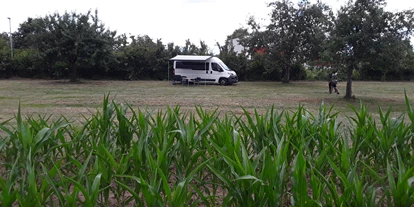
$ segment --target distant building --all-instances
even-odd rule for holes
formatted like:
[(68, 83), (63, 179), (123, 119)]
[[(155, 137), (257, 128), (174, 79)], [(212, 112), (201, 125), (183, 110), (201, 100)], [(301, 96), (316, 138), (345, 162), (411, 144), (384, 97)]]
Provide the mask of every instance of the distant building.
[(231, 40), (231, 45), (229, 45), (229, 47), (233, 46), (233, 51), (237, 53), (237, 54), (241, 54), (245, 48), (241, 45), (239, 43), (239, 38), (235, 38)]

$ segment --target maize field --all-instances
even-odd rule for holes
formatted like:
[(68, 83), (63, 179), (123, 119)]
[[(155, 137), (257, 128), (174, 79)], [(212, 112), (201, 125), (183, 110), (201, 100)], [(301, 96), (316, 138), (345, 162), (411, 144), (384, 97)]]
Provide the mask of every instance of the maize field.
[(48, 116), (34, 115), (23, 117), (20, 108), (14, 119), (0, 123), (0, 206), (83, 206), (87, 207), (102, 206), (143, 206), (150, 207), (169, 206), (173, 207), (188, 206), (270, 206), (414, 206), (414, 111), (409, 99), (405, 96), (406, 112), (396, 117), (392, 117), (392, 109), (378, 109), (380, 117), (374, 120), (362, 102), (359, 108), (352, 108), (355, 114), (344, 121), (339, 121), (338, 114), (321, 103), (318, 113), (312, 114), (302, 106), (293, 111), (279, 111), (270, 105), (265, 113), (243, 110), (245, 114), (221, 113), (216, 110), (207, 111), (197, 106), (195, 112), (185, 112), (178, 106), (156, 111), (134, 109), (126, 103), (118, 103), (109, 99), (109, 95), (105, 95), (101, 110), (76, 122), (63, 117), (52, 119)]

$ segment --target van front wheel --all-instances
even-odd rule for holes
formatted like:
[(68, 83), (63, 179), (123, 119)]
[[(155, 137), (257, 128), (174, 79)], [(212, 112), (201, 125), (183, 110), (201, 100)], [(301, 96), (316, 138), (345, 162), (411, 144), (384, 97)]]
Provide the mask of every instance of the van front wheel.
[(222, 85), (227, 85), (228, 84), (228, 80), (226, 78), (222, 78), (219, 80), (219, 84)]

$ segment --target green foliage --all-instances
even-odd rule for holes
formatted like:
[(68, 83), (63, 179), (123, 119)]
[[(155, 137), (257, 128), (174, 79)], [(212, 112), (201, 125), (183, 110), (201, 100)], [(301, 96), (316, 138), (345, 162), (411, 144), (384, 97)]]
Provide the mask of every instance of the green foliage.
[(42, 77), (49, 71), (44, 71), (40, 69), (42, 64), (43, 59), (40, 52), (38, 50), (29, 48), (27, 49), (18, 49), (14, 50), (14, 55), (12, 63), (12, 66), (14, 75), (21, 77)]
[(15, 119), (0, 123), (0, 158), (3, 169), (0, 179), (0, 205), (5, 206), (112, 206), (218, 206), (402, 206), (413, 206), (414, 177), (412, 105), (406, 95), (408, 122), (404, 122), (403, 115), (393, 118), (391, 109), (384, 112), (380, 109), (379, 126), (368, 112), (364, 104), (354, 109), (355, 115), (350, 118), (350, 123), (344, 124), (337, 119), (338, 113), (334, 113), (322, 103), (317, 114), (311, 114), (301, 105), (297, 111), (279, 112), (272, 106), (263, 114), (245, 109), (243, 115), (230, 113), (218, 114), (218, 110), (206, 111), (198, 107), (195, 114), (182, 111), (179, 107), (153, 112), (135, 110), (130, 106), (111, 101), (106, 94), (101, 110), (80, 122), (72, 122), (62, 117), (54, 121), (48, 116), (31, 116), (23, 118), (20, 108)]
[(329, 73), (331, 73), (331, 71), (322, 69), (312, 68), (308, 68), (310, 69), (305, 69), (306, 78), (304, 79), (314, 81), (316, 80), (321, 81), (328, 81), (329, 79)]
[[(57, 13), (34, 19), (30, 18), (22, 24), (16, 35), (16, 48), (27, 49), (32, 48), (39, 52), (41, 57), (45, 59), (42, 66), (48, 68), (48, 75), (61, 75), (62, 71), (53, 71), (56, 67), (56, 63), (63, 63), (65, 68), (69, 69), (71, 80), (76, 81), (79, 75), (88, 77), (91, 71), (95, 74), (104, 72), (109, 60), (111, 60), (113, 41), (116, 33), (106, 29), (99, 19), (97, 9), (93, 15), (89, 12), (85, 14), (78, 14), (74, 12), (70, 13), (65, 12), (63, 15)], [(32, 65), (33, 67), (37, 66), (33, 60)], [(37, 71), (38, 74), (43, 71)]]
[(306, 73), (305, 69), (306, 70), (304, 66), (299, 64), (294, 64), (291, 69), (291, 73), (290, 76), (291, 80), (305, 80), (306, 78)]
[(160, 39), (155, 42), (148, 36), (131, 36), (131, 44), (122, 46), (115, 52), (116, 57), (119, 62), (115, 67), (115, 70), (110, 71), (109, 75), (124, 79), (130, 80), (141, 79), (166, 79), (167, 73), (166, 69), (168, 65), (167, 62), (170, 56), (161, 41)]
[(407, 39), (411, 36), (413, 26), (414, 10), (409, 10), (397, 13), (388, 12), (384, 10), (385, 4), (385, 0), (350, 0), (347, 4), (340, 9), (335, 23), (335, 28), (332, 34), (332, 40), (330, 48), (331, 52), (331, 57), (341, 64), (345, 66), (346, 70), (348, 85), (345, 97), (352, 98), (352, 79), (354, 70), (358, 70), (361, 76), (372, 79), (376, 79), (387, 80), (388, 73), (394, 74), (399, 74), (404, 61), (412, 50), (411, 46)]
[[(337, 71), (344, 70), (348, 84), (346, 96), (352, 97), (352, 80), (410, 80), (414, 78), (414, 54), (409, 39), (412, 33), (414, 12), (410, 10), (394, 13), (384, 11), (385, 0), (352, 0), (342, 7), (339, 13), (335, 16), (327, 5), (320, 2), (301, 1), (296, 4), (289, 0), (279, 0), (268, 4), (272, 11), (269, 25), (259, 25), (252, 16), (247, 23), (249, 29), (243, 28), (236, 29), (226, 40), (224, 45), (217, 44), (220, 51), (218, 55), (231, 69), (237, 72), (239, 80), (282, 80), (286, 82), (293, 80), (321, 80), (321, 76), (308, 71), (304, 73), (303, 67), (323, 62), (327, 63), (324, 67)], [(70, 12), (49, 14), (43, 17), (29, 18), (19, 26), (18, 31), (12, 34), (15, 51), (15, 59), (10, 58), (9, 37), (5, 32), (0, 36), (0, 78), (6, 78), (14, 76), (44, 78), (69, 78), (75, 82), (78, 78), (95, 79), (110, 78), (130, 80), (165, 80), (173, 73), (167, 74), (168, 60), (177, 55), (212, 55), (212, 51), (204, 41), (194, 43), (187, 39), (183, 47), (172, 43), (164, 43), (159, 39), (155, 40), (146, 35), (131, 35), (121, 34), (117, 36), (115, 31), (108, 30), (98, 17), (98, 11), (83, 14)], [(236, 39), (243, 48), (242, 52), (235, 52), (233, 43)]]
[(6, 33), (2, 33), (1, 35), (0, 33), (0, 78), (8, 77), (11, 76), (11, 59), (10, 46), (8, 36)]
[(266, 26), (266, 30), (262, 31), (260, 26), (255, 21), (252, 17), (248, 23), (253, 31), (250, 39), (246, 42), (251, 51), (256, 50), (261, 48), (265, 48), (270, 57), (273, 62), (278, 62), (279, 67), (283, 69), (283, 82), (288, 83), (292, 78), (291, 71), (295, 64), (302, 64), (310, 60), (319, 59), (324, 49), (327, 42), (327, 36), (330, 31), (332, 23), (331, 19), (332, 13), (329, 7), (320, 2), (312, 4), (308, 1), (301, 1), (296, 5), (292, 2), (288, 0), (283, 0), (270, 3), (268, 7), (272, 7), (272, 12), (270, 16), (271, 23)]

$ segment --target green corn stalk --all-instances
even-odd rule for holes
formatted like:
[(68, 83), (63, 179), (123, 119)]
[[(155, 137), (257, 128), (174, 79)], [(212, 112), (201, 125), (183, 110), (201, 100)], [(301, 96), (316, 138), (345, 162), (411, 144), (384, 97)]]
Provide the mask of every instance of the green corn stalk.
[[(144, 179), (136, 176), (130, 175), (115, 175), (116, 177), (129, 179), (137, 183), (140, 187), (141, 188), (134, 189), (128, 185), (123, 183), (118, 180), (115, 180), (116, 183), (126, 190), (131, 193), (137, 204), (137, 206), (166, 206), (162, 202), (158, 202), (162, 200), (162, 199), (160, 194), (156, 193), (157, 191), (154, 187), (147, 184)], [(145, 202), (141, 202), (142, 197), (141, 197), (139, 193), (142, 193), (142, 195), (145, 200)]]
[(409, 99), (405, 90), (404, 91), (405, 97), (405, 101), (407, 109), (407, 114), (411, 122), (411, 130), (414, 134), (414, 111), (411, 104)]
[(325, 204), (332, 203), (331, 199), (333, 199), (327, 194), (326, 189), (327, 189), (326, 184), (319, 179), (316, 172), (314, 171), (318, 171), (314, 168), (312, 166), (309, 170), (310, 178), (310, 183), (311, 191), (312, 195), (309, 203), (307, 204), (310, 206), (325, 206), (321, 203), (324, 202)]
[(241, 152), (228, 152), (224, 150), (214, 142), (212, 142), (213, 146), (218, 152), (223, 159), (230, 167), (231, 174), (227, 176), (220, 171), (220, 169), (214, 169), (212, 166), (208, 165), (209, 169), (223, 182), (223, 187), (229, 191), (227, 196), (224, 198), (223, 205), (252, 206), (259, 205), (265, 203), (265, 199), (263, 186), (264, 184), (262, 180), (256, 176), (256, 172), (260, 169), (260, 163), (263, 159), (263, 155), (267, 148), (262, 149), (262, 151), (253, 158), (249, 157), (245, 144), (236, 133), (234, 137), (240, 148)]
[(51, 192), (47, 182), (43, 181), (39, 181), (37, 177), (38, 173), (38, 162), (49, 162), (49, 160), (57, 155), (56, 151), (59, 147), (55, 137), (58, 131), (67, 126), (67, 124), (63, 123), (59, 120), (53, 124), (49, 128), (45, 120), (41, 116), (39, 121), (37, 122), (30, 116), (26, 121), (22, 118), (20, 106), (16, 117), (17, 121), (17, 127), (12, 130), (6, 129), (3, 125), (1, 128), (7, 132), (9, 139), (6, 139), (11, 143), (8, 147), (9, 157), (14, 156), (15, 161), (15, 165), (13, 165), (13, 173), (18, 172), (15, 179), (20, 181), (15, 184), (18, 186), (18, 192), (16, 195), (17, 202), (21, 205), (29, 205), (38, 206), (45, 205), (46, 200), (48, 200)]
[[(140, 175), (142, 171), (147, 169), (148, 165), (148, 161), (145, 150), (149, 150), (153, 149), (148, 146), (153, 146), (151, 143), (152, 138), (151, 133), (150, 116), (139, 109), (138, 112), (132, 110), (132, 119), (135, 124), (135, 129), (134, 133), (138, 140), (132, 145), (133, 157), (132, 163), (133, 169), (133, 175)], [(157, 153), (152, 150), (151, 154), (152, 153)]]
[[(395, 151), (397, 159), (398, 164), (397, 168), (397, 172), (395, 173), (391, 165), (387, 159), (387, 168), (388, 186), (389, 190), (387, 191), (388, 203), (389, 206), (410, 206), (414, 205), (414, 167), (410, 167), (407, 169), (403, 162), (398, 150), (397, 148)], [(392, 199), (393, 203), (390, 203)]]
[(86, 131), (88, 132), (88, 136), (90, 140), (91, 148), (95, 147), (100, 143), (104, 144), (108, 148), (113, 146), (115, 142), (112, 138), (111, 131), (112, 131), (114, 116), (115, 109), (114, 108), (114, 104), (109, 102), (109, 92), (106, 96), (105, 94), (102, 107), (102, 113), (98, 109), (96, 113), (97, 114), (93, 114), (91, 119), (86, 118), (87, 127)]
[[(195, 168), (187, 176), (184, 180), (180, 181), (175, 185), (171, 188), (168, 184), (168, 179), (162, 171), (154, 160), (150, 158), (152, 165), (158, 169), (154, 172), (154, 176), (157, 174), (158, 180), (152, 183), (155, 185), (151, 185), (147, 182), (141, 177), (126, 175), (116, 175), (116, 177), (123, 178), (127, 178), (133, 180), (141, 186), (140, 191), (135, 190), (123, 183), (116, 181), (117, 183), (131, 193), (136, 200), (141, 200), (139, 193), (140, 192), (145, 199), (145, 206), (189, 206), (192, 204), (190, 202), (192, 193), (187, 192), (187, 187), (193, 179), (195, 174), (205, 166), (210, 160), (206, 160)], [(164, 196), (164, 199), (161, 195), (160, 192), (162, 192)]]
[(301, 149), (298, 154), (295, 158), (293, 162), (292, 173), (293, 174), (292, 179), (292, 195), (293, 195), (291, 203), (294, 206), (309, 206), (312, 202), (308, 194), (308, 189), (306, 177), (306, 161), (302, 151)]
[[(113, 100), (112, 104), (114, 107), (116, 115), (118, 122), (118, 126), (116, 134), (116, 144), (121, 147), (121, 152), (122, 154), (127, 152), (130, 148), (134, 132), (134, 127), (132, 123), (126, 116), (127, 108), (126, 108), (122, 105), (118, 105)], [(129, 107), (131, 110), (131, 106), (128, 105), (128, 109)]]
[(373, 120), (372, 116), (370, 116), (365, 105), (361, 101), (360, 106), (360, 111), (358, 112), (354, 106), (350, 106), (353, 111), (354, 111), (356, 118), (352, 117), (348, 117), (351, 121), (351, 127), (349, 127), (350, 138), (352, 142), (351, 155), (351, 160), (360, 160), (365, 159), (367, 160), (374, 159), (376, 152), (372, 145), (376, 140), (376, 136), (374, 130), (376, 126)]
[(155, 115), (155, 119), (153, 116), (149, 117), (148, 123), (151, 129), (152, 137), (151, 141), (154, 147), (157, 146), (157, 147), (162, 149), (167, 148), (172, 148), (172, 143), (177, 135), (177, 133), (173, 133), (172, 131), (177, 129), (176, 124), (177, 126), (176, 120), (176, 116), (179, 112), (179, 108), (178, 107), (173, 109), (171, 108), (167, 108), (167, 110), (164, 114), (161, 110)]
[(268, 150), (264, 151), (264, 159), (259, 178), (260, 177), (266, 185), (264, 185), (264, 189), (267, 203), (268, 206), (283, 206), (283, 196), (285, 192), (286, 187), (285, 180), (287, 164), (287, 157), (288, 143), (282, 139), (275, 145), (270, 145)]
[(390, 118), (391, 108), (389, 108), (385, 114), (382, 111), (380, 107), (379, 112), (381, 124), (381, 128), (374, 128), (377, 139), (372, 144), (372, 148), (376, 148), (375, 160), (385, 166), (385, 160), (397, 161), (392, 152), (394, 145), (398, 150), (404, 157), (411, 157), (411, 149), (410, 144), (412, 140), (412, 134), (410, 131), (409, 127), (405, 125), (403, 119), (403, 115), (396, 118)]
[(51, 187), (53, 191), (55, 196), (57, 197), (59, 206), (63, 207), (64, 206), (75, 206), (76, 204), (75, 202), (71, 202), (71, 200), (66, 200), (61, 190), (61, 186), (64, 186), (63, 182), (58, 182), (52, 179), (58, 175), (62, 178), (61, 174), (59, 174), (59, 169), (61, 166), (63, 160), (59, 160), (56, 164), (54, 164), (51, 170), (48, 170), (44, 164), (43, 163), (41, 164), (45, 179)]
[[(242, 107), (244, 113), (244, 117), (237, 119), (236, 124), (239, 125), (240, 132), (242, 135), (243, 142), (252, 142), (247, 149), (248, 151), (252, 151), (258, 154), (264, 147), (269, 146), (272, 142), (276, 142), (283, 136), (281, 126), (280, 124), (282, 116), (275, 111), (274, 106), (270, 106), (263, 115), (259, 114), (255, 108), (253, 117), (246, 109)], [(247, 122), (243, 121), (247, 118)]]
[(18, 176), (16, 170), (17, 161), (20, 159), (17, 156), (16, 160), (12, 166), (8, 176), (6, 180), (2, 177), (0, 177), (0, 187), (1, 191), (0, 196), (0, 202), (1, 206), (7, 207), (11, 207), (16, 201), (17, 189), (16, 191), (15, 186)]
[[(197, 123), (193, 114), (190, 113), (189, 117), (189, 121), (185, 124), (182, 117), (176, 116), (176, 121), (178, 126), (178, 130), (174, 130), (171, 132), (175, 133), (175, 132), (179, 134), (178, 139), (176, 145), (177, 150), (175, 155), (176, 157), (177, 166), (176, 167), (178, 179), (181, 180), (193, 169), (193, 165), (198, 161), (198, 156), (194, 156), (200, 152), (201, 144), (201, 140), (206, 132), (207, 133), (210, 127), (214, 123), (214, 119), (211, 119), (209, 123), (202, 127), (204, 128), (197, 129)], [(183, 166), (186, 166), (183, 170)]]
[[(73, 189), (72, 196), (77, 196), (78, 192), (82, 193), (85, 200), (83, 203), (78, 198), (78, 202), (81, 202), (85, 206), (91, 207), (96, 206), (98, 200), (98, 196), (100, 192), (100, 185), (102, 173), (98, 173), (100, 169), (95, 165), (94, 169), (90, 169), (90, 174), (87, 174), (88, 167), (90, 166), (90, 162), (92, 157), (92, 151), (88, 156), (83, 164), (77, 163), (77, 166), (80, 167), (79, 172), (75, 178), (67, 177), (65, 178), (73, 184)], [(96, 155), (94, 158), (96, 163), (99, 159)], [(89, 177), (93, 177), (93, 181), (91, 182)]]
[[(411, 144), (409, 145), (411, 153), (413, 150), (414, 152), (414, 142), (413, 138), (414, 130), (414, 111), (411, 104), (409, 99), (408, 98), (406, 91), (404, 90), (405, 97), (405, 101), (407, 109), (407, 115), (410, 121), (410, 126), (409, 124), (411, 131), (411, 136), (410, 138)], [(410, 162), (411, 164), (414, 163), (414, 156), (411, 156)]]
[(86, 187), (79, 182), (72, 179), (68, 178), (73, 183), (75, 188), (78, 188), (85, 198), (85, 202), (82, 204), (87, 207), (92, 207), (96, 206), (98, 199), (99, 192), (100, 188), (100, 184), (101, 176), (103, 174), (97, 174), (94, 178), (94, 179), (91, 185), (87, 181), (86, 185), (87, 183)]
[(99, 159), (96, 159), (95, 162), (96, 167), (101, 174), (101, 185), (103, 186), (102, 193), (103, 198), (104, 196), (104, 201), (105, 205), (109, 205), (109, 197), (111, 190), (115, 196), (117, 200), (117, 206), (121, 206), (123, 200), (121, 199), (125, 192), (123, 189), (117, 186), (114, 189), (110, 187), (111, 183), (114, 178), (114, 174), (127, 174), (131, 173), (129, 162), (132, 156), (132, 151), (127, 154), (121, 154), (120, 158), (107, 150), (104, 146), (100, 144), (96, 150), (95, 154), (97, 155)]
[[(215, 119), (214, 124), (211, 128), (211, 135), (208, 137), (202, 139), (203, 145), (207, 150), (206, 155), (212, 158), (216, 158), (210, 161), (209, 166), (215, 169), (220, 169), (222, 173), (226, 174), (231, 173), (231, 169), (223, 160), (221, 156), (218, 152), (213, 145), (213, 143), (225, 149), (229, 152), (240, 151), (240, 143), (237, 138), (238, 134), (235, 130), (232, 118), (225, 114), (222, 120)], [(216, 199), (220, 196), (224, 197), (225, 192), (223, 191), (221, 195), (218, 195), (217, 189), (221, 186), (220, 181), (217, 176), (213, 176), (212, 172), (208, 172), (204, 174), (206, 175), (200, 177), (210, 178), (209, 180), (203, 179), (199, 180), (198, 182), (212, 185), (212, 192), (207, 188), (202, 188), (208, 193), (206, 194), (210, 195), (211, 203), (215, 203), (215, 199)]]
[(329, 165), (326, 161), (326, 157), (336, 157), (331, 155), (339, 154), (340, 150), (341, 136), (342, 131), (341, 128), (341, 122), (337, 122), (337, 117), (338, 113), (333, 113), (333, 104), (328, 110), (322, 101), (319, 110), (318, 115), (314, 117), (312, 114), (309, 115), (310, 119), (310, 123), (307, 127), (307, 132), (309, 136), (306, 143), (303, 143), (303, 146), (306, 152), (308, 153), (307, 158), (310, 162), (316, 163), (315, 167), (325, 175), (330, 169)]
[[(343, 126), (336, 121), (337, 113), (332, 113), (332, 107), (328, 110), (322, 103), (318, 115), (314, 116), (302, 106), (290, 113), (277, 113), (272, 106), (263, 115), (254, 110), (253, 116), (245, 110), (241, 116), (232, 113), (219, 116), (218, 109), (208, 112), (196, 106), (196, 114), (180, 112), (179, 106), (154, 113), (133, 110), (130, 104), (126, 107), (113, 101), (109, 104), (109, 95), (104, 97), (103, 109), (85, 120), (80, 126), (70, 124), (70, 120), (62, 117), (55, 121), (48, 116), (22, 118), (20, 110), (16, 116), (17, 126), (13, 126), (7, 121), (0, 124), (1, 133), (7, 135), (0, 138), (0, 157), (5, 170), (0, 179), (0, 202), (2, 206), (18, 205), (25, 206), (86, 206), (109, 205), (109, 195), (114, 194), (117, 198), (117, 206), (129, 205), (133, 200), (136, 206), (283, 206), (287, 205), (308, 206), (412, 206), (414, 177), (413, 173), (412, 110), (407, 97), (407, 114), (412, 122), (404, 123), (403, 115), (391, 118), (392, 108), (385, 111), (379, 110), (380, 119), (373, 119), (363, 104), (359, 110), (354, 109), (355, 117), (349, 118), (352, 125), (344, 131)], [(218, 189), (224, 192), (218, 196)], [(125, 111), (129, 107), (131, 115)], [(125, 197), (127, 191), (131, 197)]]
[[(74, 159), (71, 160), (72, 164), (78, 169), (76, 174), (73, 178), (65, 174), (64, 175), (65, 171), (61, 171), (62, 167), (63, 159), (58, 161), (52, 168), (51, 170), (48, 170), (46, 166), (42, 164), (43, 171), (45, 175), (45, 181), (49, 183), (54, 194), (58, 198), (59, 206), (70, 206), (75, 207), (82, 203), (86, 206), (96, 206), (97, 199), (97, 195), (99, 191), (100, 174), (96, 174), (96, 175), (92, 184), (89, 183), (89, 178), (85, 174), (88, 169), (92, 155), (92, 151), (85, 160), (83, 164), (78, 161)], [(82, 193), (86, 201), (81, 201), (79, 197), (79, 193)]]
[(303, 106), (299, 106), (298, 111), (293, 113), (292, 116), (288, 113), (285, 113), (285, 124), (282, 131), (286, 141), (290, 143), (287, 157), (288, 163), (291, 163), (301, 147), (303, 146), (308, 146), (312, 136), (309, 132), (309, 127), (311, 126), (310, 121), (310, 114), (305, 110)]
[(18, 202), (20, 206), (30, 206), (28, 205), (37, 206), (41, 206), (41, 193), (37, 183), (36, 176), (36, 171), (35, 166), (33, 162), (31, 150), (30, 148), (27, 156), (28, 156), (25, 160), (25, 165), (23, 174), (21, 178), (22, 178), (21, 182), (19, 184), (19, 188), (18, 192), (16, 196)]

